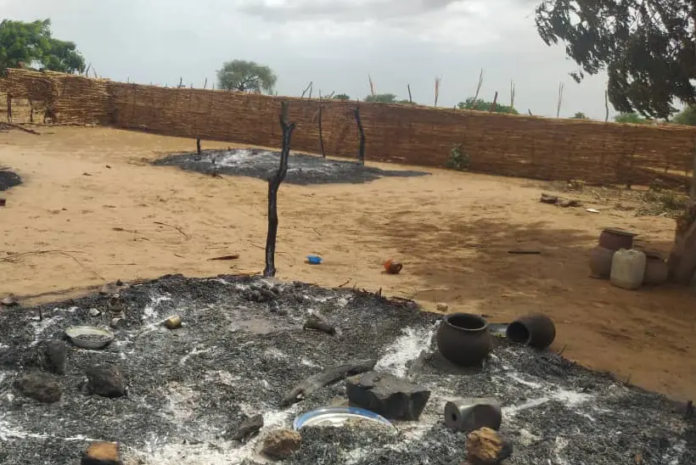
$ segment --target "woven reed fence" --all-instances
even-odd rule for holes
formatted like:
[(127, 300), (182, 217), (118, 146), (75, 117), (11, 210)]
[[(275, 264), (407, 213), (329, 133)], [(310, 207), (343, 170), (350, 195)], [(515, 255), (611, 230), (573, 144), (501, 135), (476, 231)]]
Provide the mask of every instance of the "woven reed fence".
[[(360, 112), (366, 135), (366, 157), (367, 161), (392, 162), (424, 166), (445, 167), (454, 144), (462, 144), (461, 151), (470, 158), (470, 171), (547, 180), (580, 180), (596, 185), (619, 184), (648, 185), (653, 183), (682, 188), (689, 184), (696, 145), (696, 128), (671, 125), (655, 126), (619, 124), (567, 119), (557, 119), (411, 106), (360, 103)], [(58, 123), (93, 123), (166, 135), (243, 143), (269, 147), (279, 147), (281, 136), (278, 120), (281, 100), (289, 101), (289, 120), (298, 124), (293, 136), (292, 149), (317, 153), (320, 149), (318, 118), (321, 103), (324, 144), (326, 155), (355, 158), (358, 150), (358, 136), (353, 110), (357, 103), (330, 100), (282, 98), (222, 91), (137, 85), (52, 73), (40, 73), (23, 70), (10, 70), (7, 78), (0, 81), (0, 90), (17, 97), (31, 97), (35, 100), (45, 100), (55, 109)]]

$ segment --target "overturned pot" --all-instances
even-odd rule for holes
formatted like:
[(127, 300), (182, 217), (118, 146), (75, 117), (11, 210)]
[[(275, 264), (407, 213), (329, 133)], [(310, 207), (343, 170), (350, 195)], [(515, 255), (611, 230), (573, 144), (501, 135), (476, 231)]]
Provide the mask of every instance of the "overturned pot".
[(551, 345), (555, 338), (555, 326), (552, 320), (544, 314), (530, 314), (516, 320), (508, 326), (506, 333), (507, 338), (514, 342), (524, 344), (539, 349), (544, 349)]
[(446, 316), (438, 329), (436, 339), (438, 348), (443, 357), (454, 364), (465, 367), (480, 366), (485, 357), (491, 352), (492, 344), (487, 321), (478, 315), (463, 313), (457, 313)]

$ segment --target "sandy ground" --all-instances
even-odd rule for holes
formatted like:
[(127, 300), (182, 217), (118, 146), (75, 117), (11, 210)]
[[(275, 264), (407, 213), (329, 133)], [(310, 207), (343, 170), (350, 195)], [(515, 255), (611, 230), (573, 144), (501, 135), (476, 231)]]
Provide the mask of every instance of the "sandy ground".
[[(329, 286), (356, 286), (416, 300), (432, 310), (437, 302), (449, 303), (450, 311), (482, 312), (492, 321), (508, 321), (526, 312), (541, 311), (553, 316), (559, 332), (553, 348), (589, 367), (610, 371), (638, 385), (683, 399), (696, 397), (695, 343), (696, 299), (683, 290), (669, 287), (628, 292), (588, 277), (587, 257), (603, 226), (620, 226), (638, 231), (644, 244), (667, 251), (673, 236), (674, 220), (654, 217), (639, 217), (598, 204), (601, 214), (591, 214), (582, 209), (564, 209), (539, 203), (540, 182), (443, 171), (421, 178), (382, 179), (366, 185), (282, 186), (279, 201), (280, 226), (277, 262), (281, 279), (306, 281)], [(258, 180), (236, 177), (215, 178), (174, 168), (149, 166), (149, 162), (172, 151), (194, 150), (195, 141), (99, 128), (41, 128), (42, 137), (19, 132), (0, 133), (0, 165), (7, 165), (23, 176), (25, 184), (0, 195), (7, 198), (7, 207), (0, 208), (0, 292), (35, 297), (26, 302), (63, 298), (73, 292), (110, 281), (144, 279), (175, 273), (198, 276), (262, 271), (266, 228), (266, 183)], [(392, 256), (406, 264), (400, 276), (383, 275), (381, 263)], [(542, 255), (510, 255), (509, 248), (537, 248)], [(324, 256), (324, 265), (314, 267), (304, 263), (307, 253)], [(208, 261), (212, 257), (239, 252), (237, 261)], [(230, 144), (204, 143), (204, 148), (226, 147)]]

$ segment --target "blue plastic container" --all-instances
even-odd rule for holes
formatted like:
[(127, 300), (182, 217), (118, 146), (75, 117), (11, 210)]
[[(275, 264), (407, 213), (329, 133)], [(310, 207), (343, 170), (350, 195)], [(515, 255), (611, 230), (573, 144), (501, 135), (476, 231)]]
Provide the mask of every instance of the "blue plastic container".
[(307, 257), (308, 263), (313, 265), (317, 265), (321, 264), (322, 260), (322, 258), (318, 256), (311, 255)]

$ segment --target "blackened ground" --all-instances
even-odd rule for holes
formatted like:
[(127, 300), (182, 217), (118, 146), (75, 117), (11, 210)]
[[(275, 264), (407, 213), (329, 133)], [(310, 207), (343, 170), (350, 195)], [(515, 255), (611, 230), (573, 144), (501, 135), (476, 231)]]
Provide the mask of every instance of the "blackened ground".
[[(174, 154), (156, 161), (154, 165), (171, 166), (178, 166), (184, 169), (209, 174), (223, 174), (253, 177), (266, 180), (277, 171), (279, 164), (279, 152), (254, 149), (233, 149), (235, 150), (205, 151), (200, 154), (193, 153)], [(320, 157), (301, 154), (290, 154), (287, 175), (285, 182), (303, 185), (337, 183), (350, 183), (357, 184), (373, 181), (382, 177), (404, 177), (423, 176), (430, 173), (415, 171), (385, 170), (360, 165), (356, 162), (325, 159)]]
[[(70, 348), (67, 375), (60, 378), (64, 391), (62, 401), (48, 406), (22, 397), (11, 387), (18, 374), (31, 370), (42, 341), (63, 337), (64, 329), (75, 324), (107, 325), (108, 316), (90, 316), (90, 308), (106, 312), (106, 297), (97, 295), (37, 308), (0, 309), (0, 464), (75, 464), (91, 439), (121, 441), (126, 453), (126, 464), (254, 464), (256, 459), (254, 442), (244, 446), (228, 439), (245, 417), (263, 413), (266, 425), (262, 434), (277, 427), (291, 427), (294, 416), (318, 407), (341, 404), (345, 399), (345, 382), (321, 389), (300, 403), (283, 411), (279, 406), (284, 395), (298, 382), (324, 368), (357, 359), (378, 358), (379, 369), (407, 376), (434, 392), (419, 422), (398, 423), (396, 436), (375, 429), (345, 428), (315, 428), (303, 431), (302, 450), (283, 463), (293, 465), (328, 464), (459, 465), (464, 460), (465, 437), (444, 428), (441, 413), (446, 400), (460, 396), (495, 396), (504, 404), (503, 432), (516, 446), (510, 465), (556, 464), (635, 465), (638, 454), (645, 464), (696, 464), (696, 431), (693, 420), (685, 421), (668, 399), (614, 382), (610, 377), (581, 368), (552, 353), (540, 353), (499, 340), (484, 369), (468, 374), (447, 364), (430, 345), (439, 318), (422, 312), (414, 305), (358, 291), (325, 289), (300, 283), (282, 283), (247, 277), (222, 276), (210, 279), (187, 279), (177, 275), (132, 287), (123, 293), (128, 326), (116, 332), (116, 341), (101, 352)], [(97, 363), (117, 363), (124, 369), (129, 383), (128, 397), (115, 399), (87, 396), (81, 388), (86, 368)], [(341, 337), (301, 330), (309, 310), (322, 312), (342, 329)], [(160, 322), (172, 314), (180, 314), (185, 325), (180, 330), (166, 330)]]
[(10, 189), (10, 188), (21, 184), (22, 180), (17, 174), (9, 170), (0, 168), (0, 191), (4, 191)]

